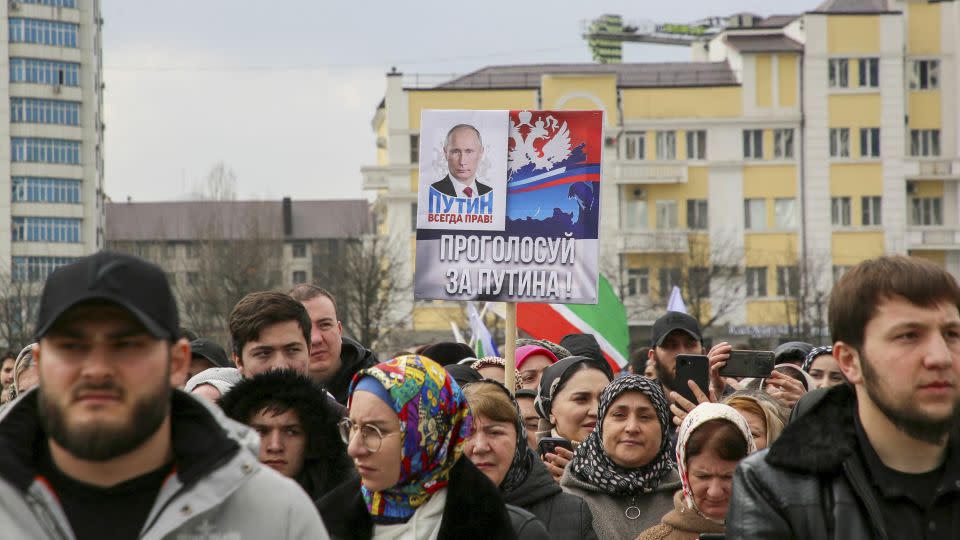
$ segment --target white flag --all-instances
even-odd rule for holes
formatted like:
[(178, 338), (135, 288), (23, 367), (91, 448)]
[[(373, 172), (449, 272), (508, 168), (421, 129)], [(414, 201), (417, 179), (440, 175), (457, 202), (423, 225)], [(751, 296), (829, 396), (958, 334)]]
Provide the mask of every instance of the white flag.
[(667, 307), (667, 311), (675, 311), (687, 314), (687, 310), (681, 295), (681, 292), (678, 286), (673, 286)]

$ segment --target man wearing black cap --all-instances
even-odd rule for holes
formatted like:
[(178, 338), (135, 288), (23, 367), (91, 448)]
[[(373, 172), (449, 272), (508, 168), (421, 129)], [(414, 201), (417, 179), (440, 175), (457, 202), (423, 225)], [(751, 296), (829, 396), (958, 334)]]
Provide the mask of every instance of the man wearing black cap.
[(200, 372), (210, 368), (232, 368), (236, 366), (228, 359), (225, 351), (221, 346), (210, 340), (205, 338), (198, 338), (190, 342), (191, 352), (191, 363), (186, 378), (188, 380)]
[[(179, 337), (176, 303), (161, 269), (132, 256), (100, 252), (59, 269), (49, 276), (41, 297), (36, 330), (37, 345), (33, 351), (41, 383), (6, 409), (0, 419), (0, 514), (4, 538), (178, 538), (195, 537), (276, 538), (327, 538), (326, 531), (308, 499), (293, 482), (262, 466), (240, 446), (253, 443), (252, 432), (186, 394), (170, 388), (171, 373), (185, 373), (190, 361), (189, 342)], [(272, 518), (284, 515), (285, 528), (278, 528)]]
[(669, 391), (677, 391), (676, 382), (676, 357), (680, 354), (705, 354), (705, 350), (702, 344), (702, 335), (698, 321), (690, 315), (681, 312), (670, 311), (656, 320), (653, 326), (651, 345), (648, 355), (649, 359), (653, 360), (657, 378), (664, 388), (664, 394), (669, 396)]

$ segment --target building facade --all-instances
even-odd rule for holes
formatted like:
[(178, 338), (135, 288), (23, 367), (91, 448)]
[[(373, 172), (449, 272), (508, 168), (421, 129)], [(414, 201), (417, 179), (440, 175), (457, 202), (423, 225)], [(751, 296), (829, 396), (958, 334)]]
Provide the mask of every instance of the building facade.
[[(826, 303), (832, 283), (851, 265), (888, 252), (928, 258), (960, 277), (960, 142), (957, 135), (958, 42), (952, 29), (960, 22), (959, 3), (892, 0), (829, 0), (802, 14), (736, 18), (740, 22), (691, 45), (692, 62), (660, 64), (579, 64), (492, 66), (433, 86), (393, 71), (387, 74), (387, 91), (371, 122), (377, 136), (377, 163), (362, 169), (364, 188), (375, 196), (381, 234), (411, 245), (405, 260), (412, 276), (420, 112), (425, 109), (590, 109), (606, 113), (601, 229), (602, 271), (621, 292), (633, 327), (646, 327), (662, 312), (672, 286), (680, 286), (689, 310), (724, 338), (800, 335), (815, 341), (825, 325)], [(412, 330), (442, 330), (459, 317), (460, 305), (415, 301), (408, 296)]]
[(0, 54), (9, 61), (9, 83), (0, 108), (0, 139), (10, 141), (0, 152), (0, 167), (9, 173), (0, 176), (0, 188), (10, 195), (9, 199), (0, 198), (0, 270), (4, 280), (41, 283), (54, 268), (103, 247), (103, 134), (102, 21), (99, 0), (11, 0), (0, 7), (6, 18), (6, 39), (0, 40)]

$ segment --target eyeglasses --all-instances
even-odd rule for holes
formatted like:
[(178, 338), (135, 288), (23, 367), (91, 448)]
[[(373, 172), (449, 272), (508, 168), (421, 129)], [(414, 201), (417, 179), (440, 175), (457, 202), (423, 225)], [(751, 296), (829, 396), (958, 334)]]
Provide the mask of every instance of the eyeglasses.
[(358, 424), (347, 418), (343, 418), (337, 425), (342, 441), (349, 446), (355, 432), (359, 431), (361, 439), (361, 443), (365, 449), (372, 453), (378, 452), (381, 447), (383, 439), (394, 434), (394, 433), (383, 434), (378, 427), (372, 424)]

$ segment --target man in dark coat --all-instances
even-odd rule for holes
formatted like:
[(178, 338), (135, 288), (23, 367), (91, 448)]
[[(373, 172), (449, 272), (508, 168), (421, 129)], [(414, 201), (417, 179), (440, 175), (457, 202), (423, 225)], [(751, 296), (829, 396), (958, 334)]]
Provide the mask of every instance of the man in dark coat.
[(960, 287), (954, 277), (933, 263), (912, 257), (891, 256), (865, 261), (847, 272), (833, 288), (829, 305), (829, 322), (835, 359), (848, 382), (812, 396), (770, 449), (751, 455), (740, 463), (735, 474), (726, 534), (729, 539), (912, 538), (956, 538), (960, 531), (960, 441), (957, 428), (960, 423)]
[(340, 404), (346, 405), (349, 385), (355, 373), (362, 369), (372, 367), (378, 363), (377, 355), (358, 342), (343, 336), (342, 324), (338, 317), (335, 297), (328, 291), (313, 285), (303, 284), (292, 289), (288, 295), (302, 303), (309, 316), (311, 328), (309, 375), (315, 381), (323, 385)]
[(220, 399), (219, 404), (229, 417), (254, 428), (260, 435), (259, 460), (266, 465), (297, 481), (314, 501), (319, 499), (331, 489), (354, 475), (354, 468), (347, 454), (336, 424), (341, 415), (325, 397), (325, 390), (305, 375), (289, 370), (273, 370), (241, 381)]
[(449, 174), (442, 179), (432, 184), (432, 188), (450, 197), (462, 197), (469, 198), (484, 195), (491, 191), (491, 187), (478, 181), (477, 176), (477, 171), (483, 156), (483, 143), (479, 132), (475, 127), (468, 124), (459, 124), (450, 129), (446, 137), (444, 145), (444, 151), (448, 166)]

